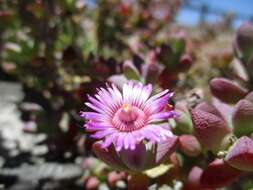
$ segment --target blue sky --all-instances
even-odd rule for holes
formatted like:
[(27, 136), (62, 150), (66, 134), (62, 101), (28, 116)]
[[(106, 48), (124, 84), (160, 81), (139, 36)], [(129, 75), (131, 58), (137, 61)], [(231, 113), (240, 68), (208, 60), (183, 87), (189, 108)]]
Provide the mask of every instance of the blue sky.
[[(193, 4), (199, 6), (203, 5), (203, 4), (207, 5), (210, 9), (216, 9), (224, 11), (224, 13), (228, 12), (232, 12), (236, 14), (242, 15), (248, 19), (236, 19), (233, 26), (238, 27), (242, 22), (250, 20), (249, 19), (249, 18), (253, 17), (253, 0), (187, 0), (189, 1)], [(190, 10), (185, 8), (181, 9), (176, 19), (179, 23), (192, 26), (197, 24), (199, 20), (199, 12)], [(222, 16), (211, 14), (207, 16), (207, 21), (211, 23), (219, 21), (221, 17)], [(84, 0), (90, 4), (88, 5), (95, 6), (97, 0)]]
[[(253, 17), (253, 0), (190, 0), (191, 3), (197, 6), (199, 6), (205, 4), (211, 9), (217, 9), (221, 10), (225, 12), (232, 12), (236, 14), (243, 15), (243, 17), (247, 17), (248, 18)], [(176, 20), (180, 23), (182, 24), (189, 25), (195, 25), (198, 23), (199, 19), (199, 12), (194, 11), (189, 9), (183, 8), (179, 13)], [(215, 22), (219, 20), (220, 20), (220, 16), (212, 14), (211, 14), (207, 16), (208, 23), (209, 22)], [(237, 27), (244, 21), (246, 21), (246, 19), (236, 19), (235, 23), (234, 21), (234, 26)]]

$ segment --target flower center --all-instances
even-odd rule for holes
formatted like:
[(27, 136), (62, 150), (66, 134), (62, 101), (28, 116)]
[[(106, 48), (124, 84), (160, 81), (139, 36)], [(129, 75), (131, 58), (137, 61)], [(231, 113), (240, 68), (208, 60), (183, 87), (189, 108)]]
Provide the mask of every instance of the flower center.
[(146, 116), (144, 112), (137, 107), (126, 104), (124, 104), (115, 114), (112, 120), (113, 126), (117, 129), (124, 132), (128, 132), (136, 130), (142, 128), (145, 124), (146, 120)]

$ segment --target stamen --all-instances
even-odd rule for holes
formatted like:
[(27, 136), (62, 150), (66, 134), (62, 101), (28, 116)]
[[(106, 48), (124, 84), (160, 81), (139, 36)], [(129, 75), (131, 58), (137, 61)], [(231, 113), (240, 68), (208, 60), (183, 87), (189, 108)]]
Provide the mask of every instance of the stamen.
[(132, 106), (128, 104), (124, 104), (115, 114), (112, 120), (113, 124), (114, 127), (121, 131), (133, 131), (142, 128), (145, 124), (146, 119), (147, 119), (144, 112), (138, 108), (134, 106)]
[(131, 110), (131, 106), (127, 104), (124, 104), (122, 107), (125, 112), (129, 112)]

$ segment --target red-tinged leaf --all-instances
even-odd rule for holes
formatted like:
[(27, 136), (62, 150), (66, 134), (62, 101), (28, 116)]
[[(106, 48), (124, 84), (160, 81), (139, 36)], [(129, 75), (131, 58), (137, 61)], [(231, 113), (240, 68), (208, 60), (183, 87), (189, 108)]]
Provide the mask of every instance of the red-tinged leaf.
[(156, 152), (155, 163), (159, 164), (160, 163), (166, 160), (167, 159), (169, 159), (169, 155), (175, 151), (178, 144), (178, 137), (174, 136), (175, 137), (168, 138), (165, 140), (164, 140), (157, 144), (156, 148)]
[(188, 54), (184, 54), (181, 58), (179, 62), (179, 69), (181, 72), (186, 71), (192, 66), (192, 61), (193, 63), (192, 57)]
[(159, 77), (158, 82), (161, 87), (165, 89), (167, 88), (171, 88), (176, 85), (176, 84), (178, 80), (178, 73), (173, 72), (169, 72), (171, 71), (167, 69), (164, 69), (161, 73)]
[(249, 92), (245, 98), (247, 100), (251, 102), (252, 104), (253, 102), (253, 91), (250, 92), (250, 94)]
[(216, 107), (211, 104), (207, 102), (203, 102), (199, 103), (196, 107), (196, 109), (199, 109), (206, 112), (213, 114), (222, 118), (222, 116), (220, 112), (216, 109)]
[(198, 109), (195, 109), (191, 111), (192, 117), (194, 132), (197, 138), (203, 147), (209, 150), (217, 151), (223, 139), (226, 135), (230, 133), (230, 130), (224, 120), (218, 116)]
[(92, 149), (97, 156), (107, 164), (110, 166), (111, 166), (116, 169), (123, 170), (128, 170), (128, 169), (120, 159), (117, 152), (116, 151), (113, 145), (112, 145), (108, 148), (102, 148), (102, 144), (100, 141), (93, 144)]
[(246, 96), (247, 92), (247, 90), (246, 89), (231, 81), (227, 79), (223, 78), (215, 78), (210, 81), (210, 88), (212, 92), (213, 95), (222, 101), (227, 103), (231, 103), (233, 104), (235, 103)]
[(233, 120), (234, 131), (235, 135), (240, 136), (238, 137), (245, 135), (250, 135), (253, 131), (253, 104), (249, 101), (245, 99), (244, 99), (242, 100), (241, 100), (236, 104), (235, 109), (233, 115), (232, 122)]
[(216, 159), (216, 160), (209, 164), (207, 168), (202, 172), (200, 183), (203, 188), (219, 188), (224, 187), (231, 184), (232, 183), (242, 174), (242, 172), (232, 167), (225, 162), (221, 159)]
[(179, 137), (179, 146), (181, 151), (188, 156), (193, 157), (198, 156), (201, 152), (201, 146), (199, 142), (198, 141), (195, 136), (191, 135), (183, 135)]
[(233, 167), (243, 171), (253, 171), (253, 140), (250, 138), (245, 136), (243, 137), (242, 137), (238, 140), (237, 140), (228, 153), (226, 157), (226, 159), (227, 163)]
[(203, 173), (203, 169), (202, 169), (199, 167), (196, 166), (192, 168), (189, 173), (187, 179), (185, 187), (184, 186), (183, 190), (212, 190), (210, 189), (204, 188), (200, 185), (200, 181), (202, 173)]
[(224, 119), (228, 124), (229, 125), (231, 125), (231, 120), (232, 114), (234, 110), (234, 109), (233, 105), (227, 104), (223, 102), (216, 98), (213, 98), (212, 101), (212, 105), (218, 110), (221, 115), (222, 119), (223, 117)]
[(235, 45), (235, 50), (237, 54), (237, 56), (245, 62), (247, 62), (251, 55), (252, 55), (253, 51), (253, 27), (250, 23), (246, 22), (242, 24), (237, 31), (236, 37), (234, 45)]

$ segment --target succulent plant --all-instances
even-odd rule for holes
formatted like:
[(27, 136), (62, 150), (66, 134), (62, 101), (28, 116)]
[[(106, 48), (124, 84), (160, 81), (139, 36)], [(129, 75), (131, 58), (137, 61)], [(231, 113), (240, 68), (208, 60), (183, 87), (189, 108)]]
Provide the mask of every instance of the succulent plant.
[[(223, 22), (211, 26), (205, 24), (192, 28), (178, 26), (174, 21), (175, 15), (183, 2), (179, 0), (102, 0), (98, 1), (68, 0), (57, 1), (29, 0), (12, 1), (0, 0), (0, 79), (18, 82), (23, 86), (24, 98), (19, 105), (22, 124), (20, 131), (28, 140), (32, 137), (32, 143), (38, 143), (39, 148), (24, 151), (12, 135), (12, 128), (9, 133), (2, 132), (7, 122), (0, 129), (1, 138), (0, 175), (5, 188), (19, 189), (18, 184), (24, 185), (21, 176), (26, 176), (19, 170), (28, 165), (42, 165), (53, 162), (75, 165), (80, 170), (77, 177), (60, 180), (53, 178), (46, 178), (44, 173), (35, 183), (31, 180), (32, 187), (21, 189), (122, 189), (136, 190), (157, 189), (212, 190), (219, 188), (232, 189), (252, 188), (252, 182), (253, 160), (253, 27), (250, 23), (243, 23), (238, 29), (232, 42), (232, 28), (230, 32), (231, 16), (226, 17)], [(51, 173), (58, 175), (58, 171), (51, 169)], [(10, 136), (13, 141), (5, 140), (6, 136)], [(0, 83), (1, 93), (5, 93)]]

